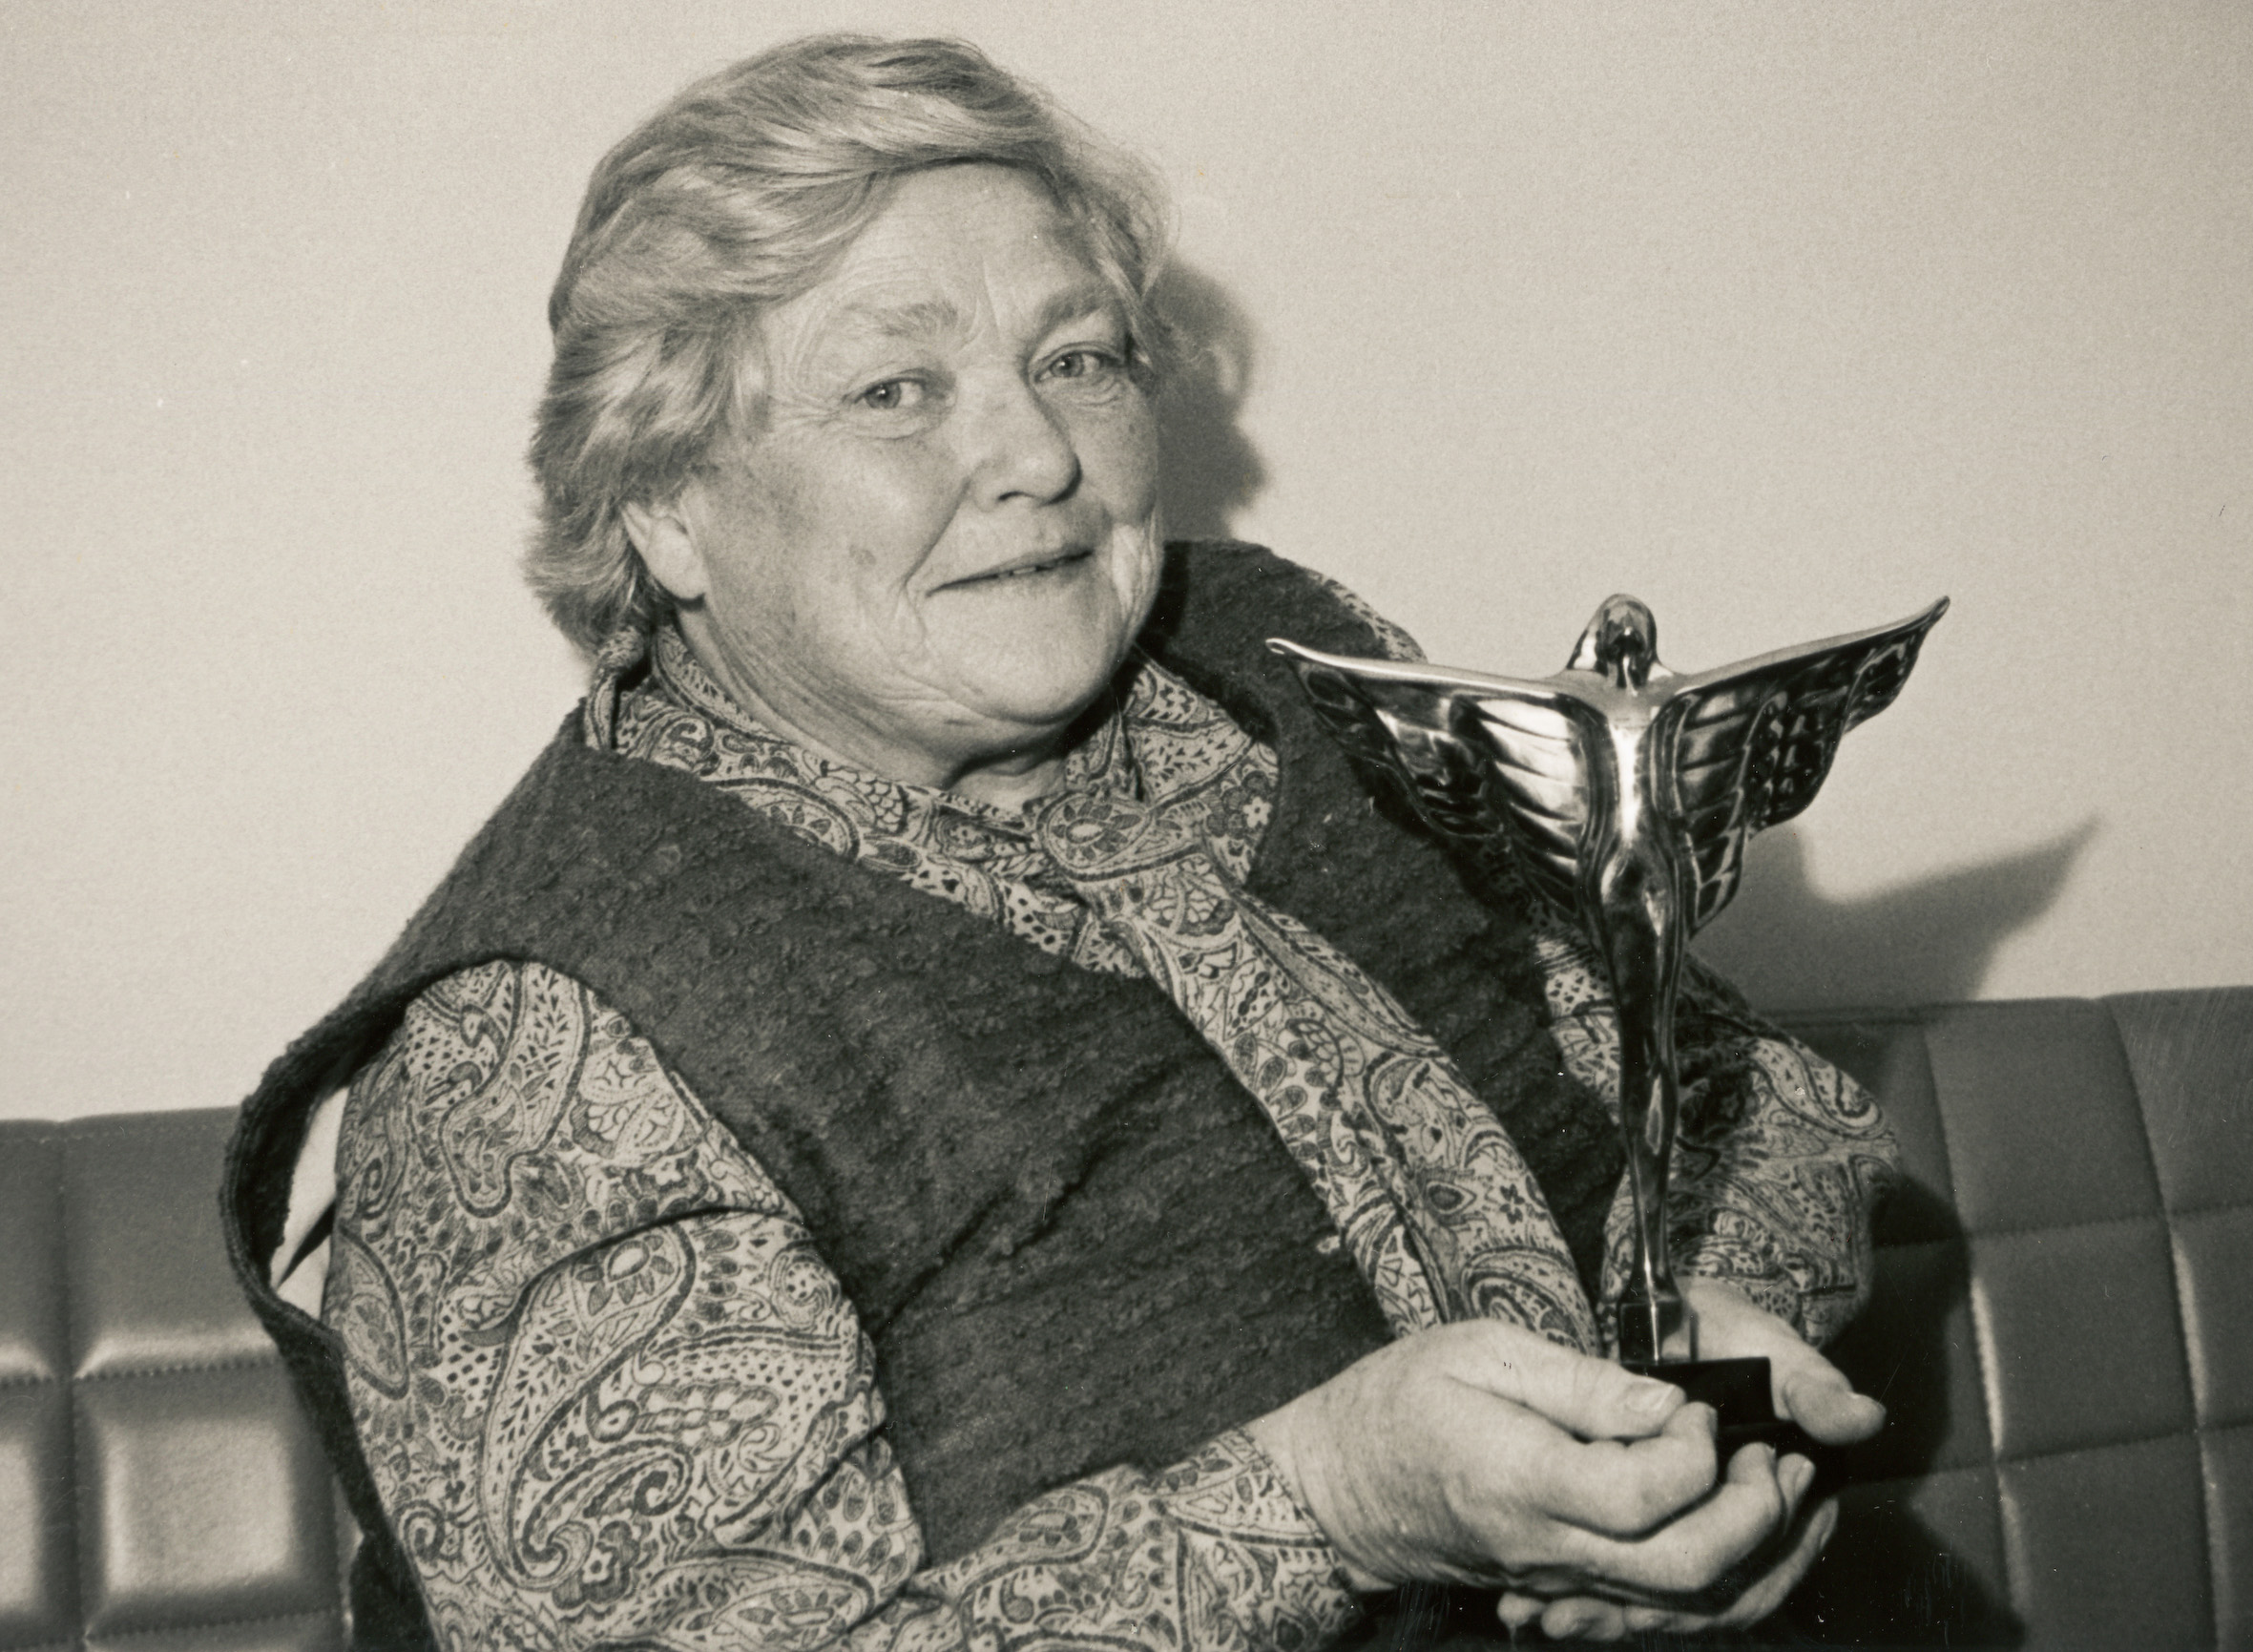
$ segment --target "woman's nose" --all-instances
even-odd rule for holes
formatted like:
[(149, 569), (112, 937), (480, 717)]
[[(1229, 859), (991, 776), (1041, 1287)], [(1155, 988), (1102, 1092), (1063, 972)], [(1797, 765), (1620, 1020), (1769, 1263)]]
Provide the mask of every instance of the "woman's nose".
[(973, 404), (968, 439), (971, 445), (973, 475), (985, 500), (995, 505), (1019, 496), (1043, 503), (1068, 495), (1078, 483), (1081, 463), (1069, 428), (1033, 387), (1020, 379), (997, 386)]

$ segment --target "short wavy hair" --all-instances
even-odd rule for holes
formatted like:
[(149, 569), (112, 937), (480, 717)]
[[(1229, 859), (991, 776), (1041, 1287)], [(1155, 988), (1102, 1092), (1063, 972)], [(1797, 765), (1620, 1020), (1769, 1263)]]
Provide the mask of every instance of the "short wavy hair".
[(591, 656), (623, 627), (647, 632), (672, 606), (626, 537), (621, 506), (672, 499), (720, 440), (745, 424), (748, 349), (763, 311), (817, 285), (907, 174), (967, 162), (1010, 166), (1038, 178), (1080, 233), (1086, 257), (1125, 303), (1139, 367), (1155, 372), (1162, 346), (1147, 301), (1166, 246), (1167, 215), (1161, 187), (1149, 168), (1096, 136), (1041, 92), (962, 41), (828, 34), (799, 38), (694, 83), (611, 151), (595, 169), (549, 307), (555, 351), (530, 451), (541, 513), (525, 563), (528, 579), (566, 636)]

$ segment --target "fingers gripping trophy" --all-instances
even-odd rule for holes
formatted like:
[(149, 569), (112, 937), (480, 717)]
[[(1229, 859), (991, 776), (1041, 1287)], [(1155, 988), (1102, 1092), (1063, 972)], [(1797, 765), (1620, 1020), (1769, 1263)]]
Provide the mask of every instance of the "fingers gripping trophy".
[(1291, 661), (1325, 727), (1353, 755), (1393, 776), (1427, 826), (1488, 863), (1508, 866), (1536, 897), (1585, 931), (1609, 972), (1621, 1037), (1620, 1117), (1635, 1222), (1632, 1276), (1612, 1312), (1622, 1361), (1679, 1384), (1721, 1411), (1724, 1435), (1773, 1434), (1766, 1360), (1697, 1360), (1696, 1326), (1672, 1274), (1663, 1207), (1679, 1100), (1673, 1017), (1686, 941), (1736, 894), (1749, 838), (1804, 811), (1823, 783), (1845, 732), (1883, 711), (1898, 695), (1947, 599), (1902, 622), (1772, 653), (1703, 673), (1679, 676), (1658, 662), (1653, 613), (1631, 596), (1603, 602), (1560, 674), (1527, 680), (1409, 662), (1331, 656), (1277, 638), (1269, 646)]

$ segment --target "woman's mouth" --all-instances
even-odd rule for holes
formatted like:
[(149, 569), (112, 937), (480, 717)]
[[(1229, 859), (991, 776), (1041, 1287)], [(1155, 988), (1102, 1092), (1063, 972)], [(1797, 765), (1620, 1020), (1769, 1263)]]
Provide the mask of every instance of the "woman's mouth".
[(1019, 580), (1057, 572), (1088, 560), (1094, 553), (1088, 548), (1067, 548), (1037, 558), (1025, 558), (957, 582), (966, 585)]

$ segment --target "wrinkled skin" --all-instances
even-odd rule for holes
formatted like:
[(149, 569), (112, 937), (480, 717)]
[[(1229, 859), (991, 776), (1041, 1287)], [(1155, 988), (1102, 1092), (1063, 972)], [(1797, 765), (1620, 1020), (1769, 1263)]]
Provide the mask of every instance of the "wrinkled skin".
[(1082, 252), (1073, 228), (1035, 181), (1012, 169), (970, 164), (909, 175), (819, 285), (761, 316), (754, 353), (750, 429), (734, 431), (675, 499), (635, 501), (622, 515), (650, 573), (672, 594), (690, 648), (748, 710), (801, 744), (892, 777), (1014, 805), (1053, 786), (1071, 725), (1111, 681), (1154, 602), (1161, 562), (1155, 415), (1122, 306)]
[[(1814, 1465), (1755, 1444), (1719, 1462), (1712, 1412), (1670, 1386), (1632, 1376), (1613, 1363), (1575, 1353), (1511, 1326), (1480, 1322), (1438, 1328), (1381, 1349), (1250, 1427), (1342, 1553), (1352, 1584), (1371, 1591), (1423, 1579), (1499, 1588), (1501, 1617), (1515, 1627), (1537, 1621), (1551, 1638), (1608, 1640), (1651, 1629), (1695, 1630), (1744, 1626), (1775, 1610), (1805, 1573), (1836, 1522), (1832, 1505), (1805, 1506)], [(1885, 1413), (1786, 1326), (1725, 1285), (1692, 1279), (1683, 1287), (1699, 1316), (1700, 1351), (1712, 1358), (1760, 1354), (1772, 1360), (1775, 1407), (1819, 1441), (1842, 1445), (1873, 1434)]]

